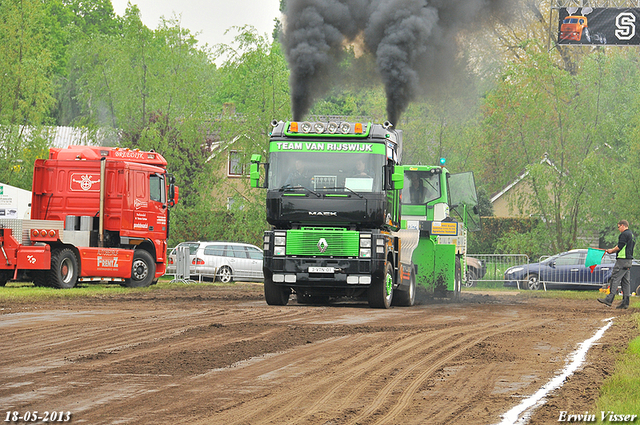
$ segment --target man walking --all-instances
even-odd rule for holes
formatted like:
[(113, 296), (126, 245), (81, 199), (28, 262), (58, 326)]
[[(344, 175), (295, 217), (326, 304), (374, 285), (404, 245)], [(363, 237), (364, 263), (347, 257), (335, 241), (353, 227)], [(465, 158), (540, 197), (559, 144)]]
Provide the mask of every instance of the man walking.
[(622, 285), (623, 301), (615, 308), (622, 309), (626, 309), (629, 307), (630, 285), (630, 271), (632, 264), (634, 244), (633, 235), (626, 220), (620, 220), (618, 223), (618, 229), (620, 233), (618, 240), (618, 244), (613, 248), (604, 251), (610, 254), (616, 253), (616, 262), (614, 266), (610, 280), (610, 292), (606, 298), (598, 298), (598, 301), (610, 307), (612, 304), (620, 284)]

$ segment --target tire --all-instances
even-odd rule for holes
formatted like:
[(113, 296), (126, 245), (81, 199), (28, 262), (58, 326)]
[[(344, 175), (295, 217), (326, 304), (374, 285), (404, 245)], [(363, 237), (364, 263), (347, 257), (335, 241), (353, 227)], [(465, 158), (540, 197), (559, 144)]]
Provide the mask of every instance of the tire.
[(525, 289), (530, 290), (537, 290), (541, 289), (541, 285), (537, 274), (528, 274), (526, 278), (527, 279), (525, 283)]
[(456, 256), (455, 260), (454, 283), (453, 298), (455, 301), (459, 301), (461, 294), (462, 281), (461, 260), (459, 256)]
[(0, 287), (4, 287), (8, 281), (12, 279), (13, 275), (14, 274), (10, 271), (3, 271), (1, 272), (0, 273)]
[(125, 287), (149, 287), (155, 278), (156, 264), (154, 259), (150, 253), (143, 249), (138, 249), (134, 251), (131, 274), (130, 278), (125, 280)]
[(477, 283), (477, 273), (475, 269), (470, 267), (467, 271), (467, 279), (465, 282), (465, 287), (475, 287)]
[(224, 266), (220, 268), (216, 274), (216, 280), (221, 281), (219, 282), (227, 283), (231, 281), (233, 277), (232, 271), (230, 267), (226, 266)]
[(584, 28), (581, 35), (581, 42), (591, 43), (591, 37), (590, 32), (588, 28)]
[(415, 282), (415, 274), (412, 266), (412, 272), (411, 270), (409, 289), (405, 291), (396, 290), (393, 297), (393, 305), (409, 307), (415, 304), (416, 289)]
[(79, 273), (78, 261), (74, 251), (68, 248), (64, 248), (62, 249), (55, 249), (51, 255), (51, 268), (48, 272), (44, 273), (45, 279), (48, 285), (58, 288), (64, 289), (68, 289), (72, 288), (76, 285)]
[(368, 302), (370, 307), (375, 308), (382, 308), (387, 309), (391, 306), (393, 298), (393, 289), (394, 283), (393, 272), (393, 268), (390, 262), (386, 263), (384, 276), (380, 279), (374, 280), (368, 290)]
[(282, 306), (287, 305), (289, 298), (291, 290), (287, 287), (276, 285), (272, 282), (272, 279), (265, 276), (264, 281), (264, 293), (265, 299), (268, 305), (275, 305)]

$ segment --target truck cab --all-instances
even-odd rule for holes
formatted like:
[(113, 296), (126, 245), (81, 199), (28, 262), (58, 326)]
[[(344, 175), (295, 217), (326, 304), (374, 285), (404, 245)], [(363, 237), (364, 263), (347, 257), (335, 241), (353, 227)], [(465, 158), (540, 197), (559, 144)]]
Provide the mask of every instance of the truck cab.
[[(393, 292), (400, 285), (398, 255), (399, 240), (392, 233), (400, 228), (399, 198), (403, 182), (402, 168), (398, 163), (402, 132), (391, 129), (390, 125), (343, 122), (273, 122), (267, 163), (261, 163), (261, 156), (252, 157), (251, 186), (266, 188), (266, 218), (273, 228), (264, 234), (264, 261), (265, 297), (269, 305), (285, 305), (293, 291), (299, 303), (322, 301), (339, 296), (366, 296), (371, 306), (387, 308), (391, 305)], [(263, 165), (266, 173), (261, 187), (259, 165)]]
[(450, 296), (459, 297), (466, 262), (467, 242), (467, 232), (479, 230), (480, 225), (477, 196), (473, 174), (469, 172), (452, 174), (443, 166), (404, 165), (405, 182), (401, 200), (402, 227), (398, 233), (402, 241), (401, 264), (412, 264), (412, 268), (404, 273), (413, 273), (418, 286), (425, 288), (430, 294), (440, 297)]

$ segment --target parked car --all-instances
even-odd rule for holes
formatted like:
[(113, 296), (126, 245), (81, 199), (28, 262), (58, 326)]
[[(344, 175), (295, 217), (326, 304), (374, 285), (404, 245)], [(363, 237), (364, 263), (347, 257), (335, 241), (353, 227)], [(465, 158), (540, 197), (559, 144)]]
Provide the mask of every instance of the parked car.
[(615, 262), (615, 254), (605, 254), (600, 264), (596, 266), (593, 272), (584, 265), (588, 249), (578, 249), (554, 255), (540, 262), (511, 267), (505, 271), (505, 278), (504, 287), (517, 287), (519, 281), (521, 289), (543, 289), (543, 281), (547, 288), (560, 289), (598, 289), (606, 285), (610, 279)]
[(253, 245), (244, 243), (222, 242), (208, 242), (201, 245), (198, 249), (192, 264), (195, 266), (193, 274), (214, 279), (223, 282), (228, 282), (234, 280), (254, 280), (261, 281), (264, 279), (262, 270), (263, 262), (263, 250)]
[(466, 277), (465, 286), (472, 287), (476, 285), (477, 281), (483, 278), (486, 273), (487, 268), (485, 262), (480, 259), (473, 257), (466, 256), (467, 273)]
[(167, 266), (165, 274), (168, 275), (174, 275), (176, 272), (176, 258), (177, 248), (183, 246), (189, 246), (190, 262), (190, 270), (191, 274), (195, 274), (195, 266), (193, 263), (197, 250), (204, 244), (209, 242), (193, 241), (188, 241), (180, 243), (174, 248), (170, 252), (167, 257)]

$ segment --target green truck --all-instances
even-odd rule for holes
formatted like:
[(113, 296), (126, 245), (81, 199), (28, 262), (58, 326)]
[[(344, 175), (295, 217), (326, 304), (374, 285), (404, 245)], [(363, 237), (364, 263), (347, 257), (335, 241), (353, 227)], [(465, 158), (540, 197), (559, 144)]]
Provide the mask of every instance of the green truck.
[[(252, 155), (250, 171), (251, 186), (266, 188), (266, 206), (267, 220), (272, 228), (264, 233), (264, 295), (268, 305), (286, 305), (293, 292), (299, 304), (328, 303), (331, 299), (346, 297), (366, 299), (371, 307), (388, 309), (391, 305), (410, 306), (415, 303), (416, 281), (427, 288), (441, 289), (443, 285), (436, 285), (423, 279), (429, 279), (428, 269), (433, 269), (432, 277), (448, 279), (450, 272), (440, 273), (440, 256), (450, 255), (452, 260), (444, 263), (455, 263), (457, 248), (446, 252), (434, 248), (433, 268), (422, 258), (427, 255), (425, 233), (419, 227), (440, 218), (428, 212), (443, 207), (438, 203), (424, 206), (422, 215), (417, 204), (400, 205), (406, 179), (411, 171), (400, 165), (402, 131), (393, 129), (389, 123), (379, 124), (352, 122), (292, 122), (274, 121), (270, 137), (268, 162), (263, 162), (260, 155)], [(435, 242), (444, 246), (447, 236), (433, 236)], [(409, 221), (401, 217), (401, 207), (413, 215)], [(438, 198), (445, 203), (450, 199), (447, 193)], [(414, 257), (423, 263), (412, 263)]]
[(467, 232), (479, 230), (480, 226), (478, 203), (473, 173), (469, 172), (451, 174), (444, 166), (404, 165), (405, 180), (401, 198), (401, 229), (398, 233), (402, 241), (401, 257), (405, 263), (410, 263), (418, 285), (435, 297), (459, 297), (464, 274), (466, 270)]

